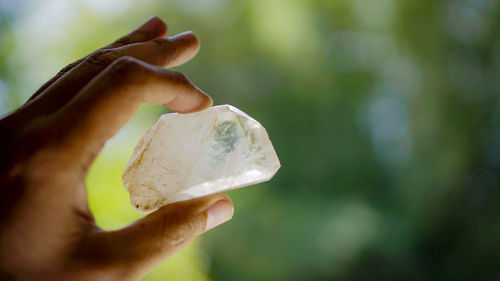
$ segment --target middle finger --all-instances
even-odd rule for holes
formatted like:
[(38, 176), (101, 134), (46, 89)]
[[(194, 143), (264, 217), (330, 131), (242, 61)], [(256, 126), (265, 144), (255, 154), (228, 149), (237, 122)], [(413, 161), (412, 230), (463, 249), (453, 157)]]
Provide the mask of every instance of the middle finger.
[(23, 109), (24, 113), (31, 117), (40, 115), (49, 114), (54, 112), (63, 106), (69, 101), (92, 79), (109, 65), (117, 59), (121, 57), (128, 56), (133, 57), (153, 65), (167, 67), (171, 67), (180, 65), (188, 61), (195, 56), (199, 49), (199, 39), (191, 32), (185, 32), (166, 39), (157, 39), (145, 42), (132, 44), (117, 48), (112, 49), (100, 50), (94, 53), (82, 62), (69, 71), (57, 81), (51, 85), (41, 94)]

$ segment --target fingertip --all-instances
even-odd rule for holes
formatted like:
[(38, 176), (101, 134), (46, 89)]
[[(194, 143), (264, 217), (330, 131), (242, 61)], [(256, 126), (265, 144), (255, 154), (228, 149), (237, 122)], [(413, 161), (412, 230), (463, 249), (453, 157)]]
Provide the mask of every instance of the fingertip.
[(167, 28), (167, 26), (165, 22), (160, 18), (156, 16), (154, 16), (150, 18), (145, 22), (137, 29), (138, 31), (149, 32), (166, 32)]
[(157, 29), (157, 34), (156, 38), (166, 37), (166, 36), (168, 32), (168, 24), (160, 18), (156, 16), (154, 17), (157, 18), (160, 23)]
[(169, 37), (169, 39), (174, 40), (180, 40), (195, 41), (199, 42), (199, 38), (196, 36), (194, 32), (189, 30), (190, 31), (185, 31)]
[(183, 32), (181, 38), (190, 42), (190, 46), (193, 50), (195, 54), (199, 51), (201, 43), (200, 44), (200, 40), (196, 34), (192, 31), (186, 31), (188, 32)]
[(213, 100), (209, 95), (204, 92), (200, 90), (199, 91), (199, 104), (197, 107), (193, 108), (193, 111), (191, 112), (199, 111), (203, 110), (212, 106), (213, 104)]
[(207, 210), (206, 222), (205, 227), (205, 231), (215, 228), (223, 223), (229, 221), (233, 217), (234, 213), (234, 206), (232, 201), (226, 194), (221, 194), (223, 198), (221, 198), (211, 205)]
[(195, 91), (187, 93), (179, 94), (171, 101), (165, 104), (166, 107), (179, 113), (185, 114), (190, 113), (201, 111), (212, 106), (214, 102), (210, 96), (199, 89), (196, 89)]
[(208, 108), (213, 106), (213, 100), (209, 95), (204, 93), (207, 97), (208, 99), (207, 103), (206, 101), (206, 107), (204, 108)]
[(176, 63), (172, 64), (176, 66), (184, 63), (188, 61), (194, 57), (198, 52), (200, 48), (200, 41), (193, 31), (185, 31), (174, 36), (168, 37), (168, 40), (176, 45), (176, 48), (181, 51)]

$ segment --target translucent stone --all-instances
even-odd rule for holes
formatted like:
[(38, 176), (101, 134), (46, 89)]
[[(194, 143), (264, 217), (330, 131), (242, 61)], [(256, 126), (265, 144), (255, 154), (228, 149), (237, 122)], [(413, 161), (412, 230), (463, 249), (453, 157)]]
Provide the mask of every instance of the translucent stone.
[(188, 114), (179, 114), (175, 113), (162, 115), (157, 123), (144, 135), (137, 145), (123, 175), (123, 182), (125, 187), (130, 193), (131, 204), (140, 212), (149, 213), (164, 205), (250, 185), (270, 180), (280, 167), (280, 162), (264, 127), (258, 122), (240, 110), (230, 105), (218, 105), (199, 112)]

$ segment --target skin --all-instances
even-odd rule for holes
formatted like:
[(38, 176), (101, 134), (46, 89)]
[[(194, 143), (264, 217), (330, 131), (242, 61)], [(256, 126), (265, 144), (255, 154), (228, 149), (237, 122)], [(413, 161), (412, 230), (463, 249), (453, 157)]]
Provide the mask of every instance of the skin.
[(141, 103), (164, 105), (177, 112), (186, 113), (202, 110), (212, 105), (212, 99), (188, 80), (183, 74), (165, 69), (185, 63), (195, 56), (199, 48), (199, 40), (191, 31), (166, 38), (167, 26), (161, 19), (153, 17), (137, 29), (105, 47), (67, 66), (40, 88), (23, 106), (0, 120), (0, 267), (0, 280), (137, 280), (158, 264), (187, 245), (197, 236), (230, 219), (233, 214), (233, 204), (225, 194), (218, 194), (168, 205), (138, 221), (116, 231), (105, 232), (96, 225), (88, 206), (85, 184), (85, 178), (92, 163), (104, 145), (133, 115)]

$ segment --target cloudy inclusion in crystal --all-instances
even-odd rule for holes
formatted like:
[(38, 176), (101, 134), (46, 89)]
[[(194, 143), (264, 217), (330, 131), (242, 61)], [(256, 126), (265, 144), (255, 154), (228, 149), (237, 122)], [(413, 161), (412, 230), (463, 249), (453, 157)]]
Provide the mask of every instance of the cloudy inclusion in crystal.
[(241, 111), (229, 105), (219, 105), (196, 113), (186, 114), (168, 114), (161, 116), (157, 123), (152, 127), (138, 143), (123, 175), (123, 181), (125, 188), (129, 191), (132, 205), (140, 212), (149, 213), (164, 205), (174, 202), (190, 199), (262, 182), (271, 179), (280, 167), (280, 163), (268, 136), (266, 131), (261, 124)]

